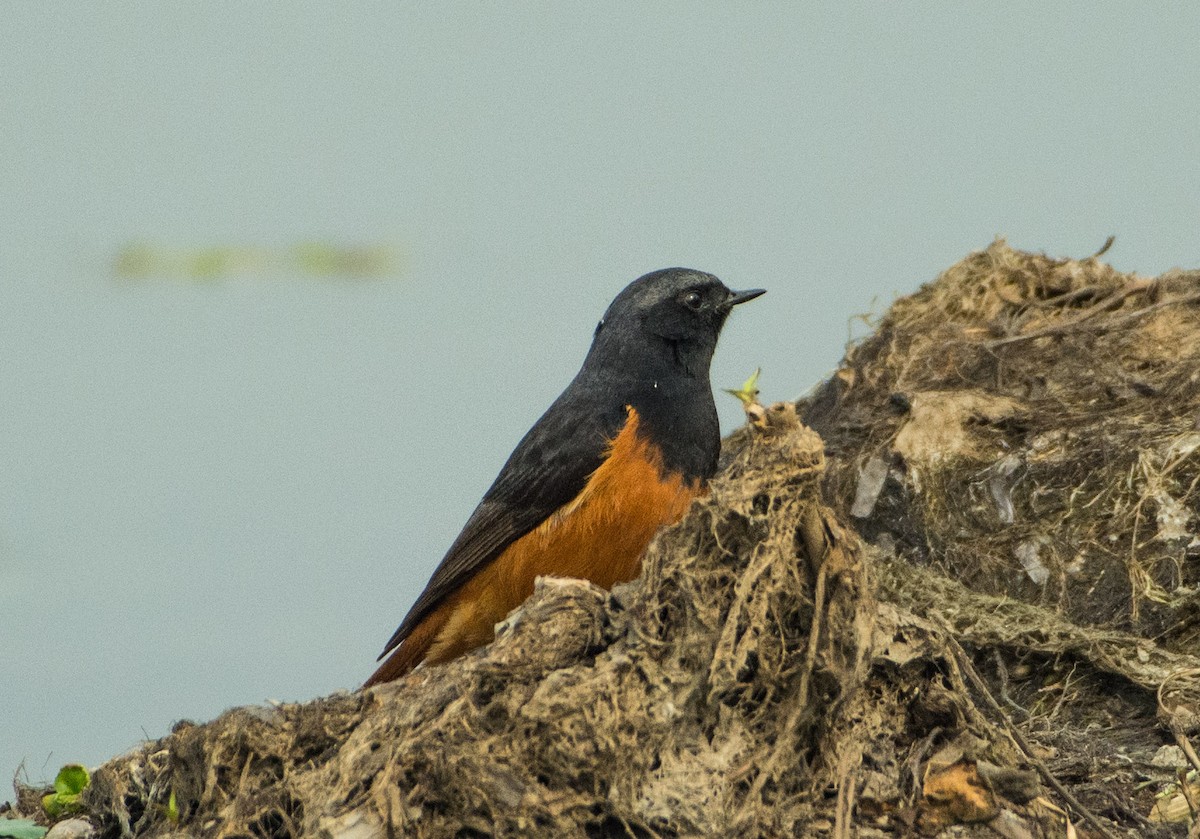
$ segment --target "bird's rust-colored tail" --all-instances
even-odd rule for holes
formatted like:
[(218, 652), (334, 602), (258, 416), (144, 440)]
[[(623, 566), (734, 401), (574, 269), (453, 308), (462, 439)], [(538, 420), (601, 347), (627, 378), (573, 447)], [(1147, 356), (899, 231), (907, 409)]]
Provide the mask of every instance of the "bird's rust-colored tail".
[(407, 674), (425, 659), (427, 653), (442, 631), (452, 612), (452, 608), (446, 608), (451, 604), (447, 604), (432, 613), (417, 625), (409, 636), (391, 654), (364, 683), (364, 688), (395, 680)]

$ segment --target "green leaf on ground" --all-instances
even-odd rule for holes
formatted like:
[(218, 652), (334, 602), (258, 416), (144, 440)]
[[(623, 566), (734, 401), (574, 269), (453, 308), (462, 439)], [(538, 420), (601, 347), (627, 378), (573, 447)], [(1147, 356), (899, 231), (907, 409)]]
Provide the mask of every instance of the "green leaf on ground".
[(78, 764), (68, 764), (61, 768), (54, 782), (55, 792), (42, 797), (43, 808), (49, 817), (56, 818), (80, 810), (80, 798), (90, 779), (86, 768)]
[(0, 818), (0, 839), (40, 839), (48, 832), (47, 828), (27, 819), (6, 819)]

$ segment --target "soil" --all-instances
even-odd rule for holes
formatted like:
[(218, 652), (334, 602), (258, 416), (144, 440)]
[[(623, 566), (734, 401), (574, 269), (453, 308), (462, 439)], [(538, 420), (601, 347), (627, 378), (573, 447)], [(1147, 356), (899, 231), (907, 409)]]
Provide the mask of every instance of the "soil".
[[(609, 593), (581, 581), (546, 579), (482, 651), (375, 689), (281, 707), (236, 709), (207, 724), (182, 723), (168, 736), (96, 769), (84, 808), (101, 836), (572, 837), (794, 836), (1196, 837), (1200, 730), (1200, 272), (1174, 271), (1154, 279), (1118, 273), (1097, 257), (1068, 261), (1015, 251), (999, 240), (892, 306), (817, 392), (796, 404), (748, 405), (748, 423), (726, 440), (722, 473), (679, 525), (660, 534), (646, 554), (642, 577)], [(37, 797), (24, 789), (19, 807), (32, 814)]]

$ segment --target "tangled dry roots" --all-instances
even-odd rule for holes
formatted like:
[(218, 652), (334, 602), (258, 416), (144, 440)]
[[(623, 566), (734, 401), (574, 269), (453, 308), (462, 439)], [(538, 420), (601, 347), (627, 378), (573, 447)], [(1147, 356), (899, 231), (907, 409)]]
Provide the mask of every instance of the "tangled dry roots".
[(1156, 279), (1120, 274), (1096, 258), (1074, 261), (1018, 252), (999, 241), (955, 266), (912, 296), (896, 301), (870, 337), (850, 350), (840, 369), (803, 412), (829, 446), (831, 483), (839, 511), (851, 514), (868, 540), (884, 540), (914, 565), (932, 564), (972, 588), (1050, 606), (1080, 624), (1119, 627), (1157, 638), (1180, 651), (1200, 649), (1200, 541), (1195, 539), (1200, 484), (1200, 272), (1173, 272)]
[[(1000, 241), (893, 306), (871, 337), (851, 349), (837, 375), (799, 412), (825, 439), (797, 423), (791, 405), (763, 411), (727, 442), (723, 473), (680, 525), (660, 535), (647, 553), (642, 578), (609, 594), (579, 581), (545, 580), (484, 651), (369, 692), (274, 708), (237, 709), (206, 725), (181, 724), (171, 735), (97, 770), (86, 802), (105, 835), (328, 836), (878, 836), (952, 829), (957, 836), (1060, 836), (1082, 817), (1107, 834), (1183, 836), (1187, 826), (1147, 820), (1155, 795), (1175, 772), (1150, 768), (1155, 751), (1173, 739), (1188, 748), (1200, 722), (1198, 485), (1200, 481), (1200, 288), (1196, 275), (1174, 274), (1153, 281), (1118, 274), (1094, 259), (1074, 263), (1012, 251)], [(1056, 786), (1051, 804), (1037, 775)]]
[(827, 790), (840, 792), (844, 820), (853, 800), (848, 768), (822, 742), (854, 727), (844, 716), (868, 670), (872, 604), (857, 539), (839, 526), (817, 499), (824, 463), (822, 442), (813, 433), (798, 429), (767, 442), (749, 440), (684, 524), (662, 535), (648, 552), (643, 579), (609, 594), (579, 581), (541, 580), (533, 599), (504, 625), (488, 651), (449, 666), (421, 671), (407, 680), (361, 696), (266, 711), (240, 709), (207, 726), (186, 726), (130, 762), (99, 772), (93, 799), (107, 804), (113, 830), (171, 829), (161, 816), (173, 791), (182, 819), (216, 835), (289, 835), (391, 827), (402, 835), (724, 835), (736, 830), (785, 831), (824, 808)]

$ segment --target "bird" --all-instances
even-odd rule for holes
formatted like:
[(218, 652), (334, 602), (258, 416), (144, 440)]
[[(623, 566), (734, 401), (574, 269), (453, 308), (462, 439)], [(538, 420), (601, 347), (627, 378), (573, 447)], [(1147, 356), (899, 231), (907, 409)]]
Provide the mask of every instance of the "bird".
[(711, 361), (723, 326), (733, 307), (766, 293), (764, 289), (733, 291), (712, 274), (685, 268), (669, 268), (648, 273), (626, 286), (613, 300), (599, 322), (583, 364), (566, 388), (520, 441), (380, 655), (382, 663), (364, 684), (365, 688), (396, 680), (420, 665), (442, 664), (492, 641), (495, 626), (532, 593), (537, 576), (583, 578), (607, 589), (638, 576), (643, 552), (660, 527), (677, 522), (715, 474), (720, 452), (719, 423), (709, 378)]

